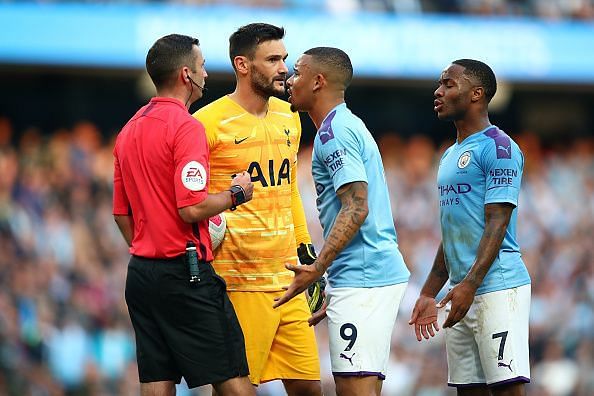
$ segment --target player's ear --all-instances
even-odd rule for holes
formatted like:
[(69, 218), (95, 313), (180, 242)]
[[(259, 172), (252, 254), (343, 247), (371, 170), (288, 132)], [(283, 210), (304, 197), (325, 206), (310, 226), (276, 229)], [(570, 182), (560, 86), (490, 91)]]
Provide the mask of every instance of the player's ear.
[(472, 102), (476, 102), (480, 100), (484, 97), (484, 88), (479, 86), (478, 87), (474, 87), (472, 90), (472, 95), (471, 100)]
[(233, 60), (233, 64), (238, 73), (243, 75), (247, 75), (249, 70), (249, 61), (247, 57), (243, 56), (235, 56)]
[(323, 87), (327, 84), (327, 81), (323, 74), (319, 73), (317, 74), (316, 74), (313, 80), (313, 90), (314, 92), (317, 91)]

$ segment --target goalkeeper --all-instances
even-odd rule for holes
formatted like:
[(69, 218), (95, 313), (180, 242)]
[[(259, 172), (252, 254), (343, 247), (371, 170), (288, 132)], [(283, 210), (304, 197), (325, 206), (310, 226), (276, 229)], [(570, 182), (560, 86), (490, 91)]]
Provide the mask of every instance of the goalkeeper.
[(296, 180), (296, 164), (301, 132), (299, 116), (290, 111), (290, 104), (276, 97), (285, 95), (285, 81), (288, 70), (284, 62), (287, 53), (283, 43), (284, 29), (264, 23), (253, 23), (240, 28), (230, 36), (229, 54), (236, 76), (236, 90), (200, 109), (195, 115), (205, 126), (210, 152), (210, 188), (214, 191), (226, 190), (234, 173), (247, 168), (254, 186), (253, 200), (233, 211), (226, 211), (227, 228), (224, 240), (215, 252), (213, 266), (226, 282), (229, 297), (234, 306), (244, 333), (250, 380), (254, 385), (273, 380), (281, 380), (288, 395), (321, 396), (320, 367), (314, 331), (307, 323), (311, 315), (304, 293), (280, 309), (272, 309), (274, 299), (280, 297), (293, 278), (293, 273), (284, 267), (287, 263), (298, 264), (298, 247), (303, 244), (301, 259), (312, 262), (312, 250), (306, 250), (311, 243)]
[[(299, 295), (328, 270), (328, 279), (332, 288), (328, 295), (327, 313), (331, 364), (338, 395), (379, 395), (386, 373), (389, 356), (391, 336), (400, 302), (409, 279), (409, 272), (399, 251), (382, 161), (377, 145), (364, 123), (346, 107), (344, 93), (352, 78), (353, 69), (348, 55), (337, 48), (319, 47), (308, 50), (298, 60), (294, 67), (295, 73), (287, 82), (292, 110), (307, 111), (318, 130), (314, 140), (312, 171), (318, 196), (317, 204), (326, 242), (312, 265), (306, 266), (286, 265), (296, 276), (284, 295), (276, 301), (276, 308)], [(310, 325), (316, 325), (326, 314), (324, 309), (310, 318)]]

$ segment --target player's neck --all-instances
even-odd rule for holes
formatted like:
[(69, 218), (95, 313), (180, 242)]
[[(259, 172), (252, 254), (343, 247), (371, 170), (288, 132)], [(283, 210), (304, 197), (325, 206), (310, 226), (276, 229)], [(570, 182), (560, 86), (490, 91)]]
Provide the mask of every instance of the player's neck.
[(267, 115), (268, 109), (269, 98), (263, 97), (254, 92), (250, 89), (245, 88), (238, 85), (233, 93), (229, 94), (229, 98), (233, 100), (249, 113), (259, 118), (263, 118)]
[(457, 133), (457, 142), (460, 143), (470, 136), (483, 130), (491, 125), (490, 121), (487, 115), (486, 116), (474, 119), (465, 119), (454, 121), (456, 127)]
[(329, 113), (333, 109), (340, 104), (344, 103), (344, 97), (335, 97), (325, 100), (321, 100), (308, 112), (310, 117), (315, 125), (317, 130), (319, 130), (324, 120)]

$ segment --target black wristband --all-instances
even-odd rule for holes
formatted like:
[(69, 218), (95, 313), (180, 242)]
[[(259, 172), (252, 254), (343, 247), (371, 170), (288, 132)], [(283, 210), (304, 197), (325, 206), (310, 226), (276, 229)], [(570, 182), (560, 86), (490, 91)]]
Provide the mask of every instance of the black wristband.
[(236, 207), (246, 202), (246, 198), (244, 188), (239, 185), (232, 185), (229, 190), (231, 193), (232, 205), (230, 208), (232, 211), (236, 209)]

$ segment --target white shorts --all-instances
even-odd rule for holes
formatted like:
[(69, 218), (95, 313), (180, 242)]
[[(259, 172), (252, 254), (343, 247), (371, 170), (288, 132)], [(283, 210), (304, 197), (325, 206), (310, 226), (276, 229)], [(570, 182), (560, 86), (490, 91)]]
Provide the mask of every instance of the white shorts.
[[(447, 328), (445, 333), (448, 367), (448, 385), (458, 387), (478, 385), (498, 385), (515, 382), (530, 382), (529, 351), (528, 340), (529, 316), (531, 297), (531, 285), (525, 285), (518, 287), (484, 294), (476, 296), (466, 316), (452, 328)], [(450, 304), (447, 305), (446, 314), (450, 312)]]
[(400, 303), (408, 283), (401, 283), (394, 285), (371, 288), (335, 288), (330, 290), (328, 294), (329, 300), (327, 310), (330, 351), (332, 371), (335, 376), (376, 376), (380, 379), (385, 379), (388, 361), (390, 353), (391, 337)]

